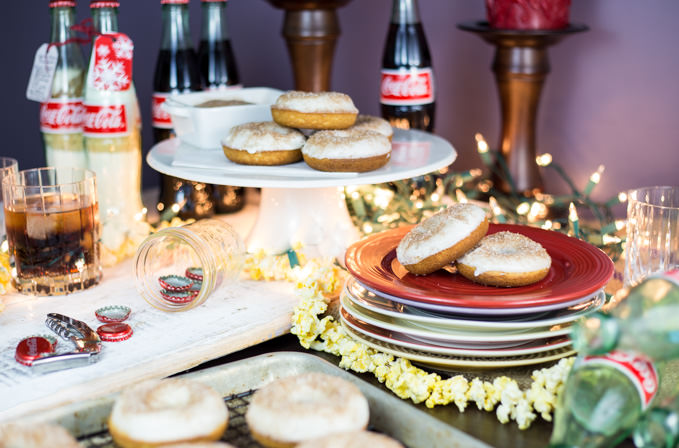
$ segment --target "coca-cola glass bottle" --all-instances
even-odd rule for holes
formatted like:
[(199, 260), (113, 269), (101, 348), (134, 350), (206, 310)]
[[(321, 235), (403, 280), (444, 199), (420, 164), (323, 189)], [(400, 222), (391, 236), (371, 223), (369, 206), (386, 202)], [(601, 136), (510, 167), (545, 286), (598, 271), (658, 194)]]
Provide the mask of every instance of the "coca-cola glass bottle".
[[(202, 17), (201, 38), (198, 49), (198, 58), (202, 82), (205, 90), (218, 90), (234, 88), (240, 88), (239, 77), (236, 63), (227, 29), (226, 16), (227, 0), (202, 0)], [(233, 213), (243, 208), (245, 201), (245, 191), (243, 187), (223, 185), (213, 185), (213, 196), (217, 213)]]
[[(162, 109), (161, 105), (169, 95), (202, 90), (198, 61), (191, 39), (189, 23), (189, 0), (161, 0), (162, 14), (162, 28), (161, 43), (154, 76), (154, 92), (152, 102), (152, 120), (154, 143), (174, 137), (170, 116)], [(182, 219), (194, 218), (198, 219), (212, 216), (215, 210), (212, 195), (212, 186), (204, 183), (186, 180), (167, 175), (161, 173), (161, 187), (158, 208), (161, 213), (171, 208)]]
[(49, 4), (51, 16), (51, 44), (55, 44), (58, 52), (58, 59), (52, 84), (51, 98), (40, 105), (40, 125), (45, 147), (46, 162), (48, 166), (86, 168), (86, 157), (83, 144), (82, 128), (83, 112), (83, 90), (85, 79), (85, 70), (84, 59), (79, 44), (73, 40), (74, 36), (71, 26), (75, 24), (75, 11), (76, 1), (50, 0)]
[(567, 379), (555, 409), (554, 426), (549, 445), (550, 448), (576, 448), (613, 447), (629, 435), (642, 415), (652, 403), (657, 395), (659, 384), (659, 377), (657, 369), (649, 359), (635, 352), (613, 351), (605, 355), (578, 357)]
[(392, 14), (384, 50), (382, 64), (380, 92), (381, 113), (394, 127), (406, 129), (420, 129), (432, 132), (434, 128), (435, 100), (433, 71), (429, 49), (420, 18), (417, 0), (393, 0)]
[[(143, 208), (141, 196), (141, 121), (137, 97), (131, 74), (133, 44), (131, 40), (118, 32), (118, 1), (92, 0), (90, 4), (94, 28), (100, 34), (95, 39), (88, 69), (85, 87), (83, 133), (89, 169), (96, 173), (99, 207), (102, 227), (101, 240), (104, 247), (117, 254), (128, 238), (137, 230)], [(100, 42), (100, 49), (95, 45)]]

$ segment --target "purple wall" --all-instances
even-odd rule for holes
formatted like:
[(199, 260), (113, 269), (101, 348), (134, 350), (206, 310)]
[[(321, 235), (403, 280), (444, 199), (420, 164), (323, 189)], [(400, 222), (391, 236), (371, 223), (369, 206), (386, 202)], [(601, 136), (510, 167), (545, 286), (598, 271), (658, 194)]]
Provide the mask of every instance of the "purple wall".
[[(649, 184), (678, 184), (679, 165), (679, 51), (679, 34), (675, 22), (679, 14), (679, 3), (675, 0), (572, 0), (571, 21), (589, 25), (589, 32), (571, 36), (549, 50), (552, 73), (548, 76), (540, 104), (537, 138), (539, 152), (550, 152), (581, 187), (602, 162), (607, 167), (594, 198), (605, 199), (623, 190)], [(490, 66), (494, 49), (476, 36), (457, 30), (456, 23), (485, 18), (484, 0), (420, 0), (421, 14), (432, 54), (437, 85), (437, 133), (450, 141), (460, 153), (453, 169), (460, 170), (481, 166), (474, 145), (474, 133), (481, 132), (493, 146), (499, 139), (499, 103)], [(22, 169), (45, 164), (38, 129), (38, 106), (23, 97), (35, 48), (50, 37), (47, 0), (11, 1), (0, 19), (5, 103), (2, 130), (4, 148), (0, 154), (19, 157)], [(390, 12), (391, 0), (354, 0), (339, 12), (342, 33), (337, 48), (333, 72), (333, 89), (349, 93), (362, 113), (378, 114), (378, 91), (380, 62)], [(230, 0), (228, 12), (231, 35), (242, 79), (246, 86), (268, 86), (284, 89), (292, 88), (292, 76), (287, 51), (281, 35), (283, 13), (263, 0)], [(149, 107), (152, 77), (160, 38), (160, 6), (157, 0), (121, 0), (120, 27), (136, 41), (135, 78), (144, 120), (144, 148), (150, 146)], [(566, 192), (566, 185), (551, 172), (545, 173), (547, 192)], [(200, 27), (200, 1), (191, 0), (192, 33), (197, 40)], [(144, 174), (144, 186), (153, 186), (159, 177), (147, 168)], [(89, 16), (87, 2), (79, 0), (78, 20)]]

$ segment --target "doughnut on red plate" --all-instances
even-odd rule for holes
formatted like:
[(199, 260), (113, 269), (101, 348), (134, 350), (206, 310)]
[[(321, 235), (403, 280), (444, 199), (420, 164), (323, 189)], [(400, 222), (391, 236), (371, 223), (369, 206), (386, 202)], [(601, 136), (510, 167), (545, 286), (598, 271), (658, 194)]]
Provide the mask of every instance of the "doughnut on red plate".
[(522, 234), (541, 244), (547, 251), (552, 259), (551, 269), (544, 279), (531, 285), (508, 288), (479, 285), (459, 275), (440, 270), (429, 275), (419, 276), (408, 273), (396, 258), (396, 248), (399, 242), (412, 226), (400, 227), (372, 235), (350, 246), (346, 252), (345, 263), (351, 274), (362, 284), (375, 292), (421, 304), (442, 307), (506, 310), (568, 304), (580, 298), (584, 300), (602, 288), (612, 277), (614, 270), (613, 262), (605, 253), (593, 245), (561, 233), (528, 226), (505, 224), (490, 224), (488, 235), (500, 231), (509, 231)]

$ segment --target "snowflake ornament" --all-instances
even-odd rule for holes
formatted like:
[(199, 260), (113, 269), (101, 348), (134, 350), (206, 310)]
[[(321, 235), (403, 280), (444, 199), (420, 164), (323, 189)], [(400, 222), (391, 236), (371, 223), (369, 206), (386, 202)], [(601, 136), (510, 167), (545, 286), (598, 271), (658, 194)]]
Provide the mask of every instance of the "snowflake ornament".
[(115, 52), (117, 58), (122, 59), (127, 59), (131, 60), (133, 57), (133, 52), (134, 46), (132, 40), (123, 35), (119, 35), (115, 41), (112, 46)]
[(99, 61), (95, 66), (93, 70), (93, 85), (97, 90), (114, 91), (119, 91), (124, 89), (129, 85), (130, 81), (125, 69), (125, 65), (120, 62), (114, 62), (105, 58)]

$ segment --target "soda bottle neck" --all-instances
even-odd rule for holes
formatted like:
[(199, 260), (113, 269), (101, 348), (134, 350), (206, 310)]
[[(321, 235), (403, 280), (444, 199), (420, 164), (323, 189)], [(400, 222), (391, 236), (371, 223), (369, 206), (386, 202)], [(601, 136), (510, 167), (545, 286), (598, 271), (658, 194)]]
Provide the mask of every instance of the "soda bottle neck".
[(59, 43), (64, 42), (73, 37), (73, 33), (70, 28), (75, 22), (75, 8), (71, 7), (54, 7), (50, 9), (51, 15), (51, 34), (50, 43)]
[(103, 8), (93, 8), (92, 13), (93, 25), (96, 31), (101, 34), (109, 34), (118, 32), (118, 13), (117, 8), (109, 7)]
[(620, 338), (620, 325), (618, 319), (606, 314), (599, 312), (595, 312), (584, 320), (580, 320), (572, 327), (571, 334), (574, 349), (582, 354), (596, 355), (608, 353), (617, 346)]
[(188, 4), (162, 4), (162, 28), (161, 49), (172, 50), (183, 50), (193, 48), (190, 32), (189, 21), (189, 15)]
[(226, 2), (202, 2), (202, 21), (201, 40), (216, 42), (228, 40), (229, 38), (226, 22)]
[(396, 24), (415, 24), (420, 22), (419, 8), (417, 0), (393, 0), (391, 23)]
[(674, 412), (668, 409), (662, 408), (653, 408), (646, 413), (635, 427), (633, 434), (634, 445), (638, 448), (665, 447), (676, 446), (679, 441), (679, 416)]

